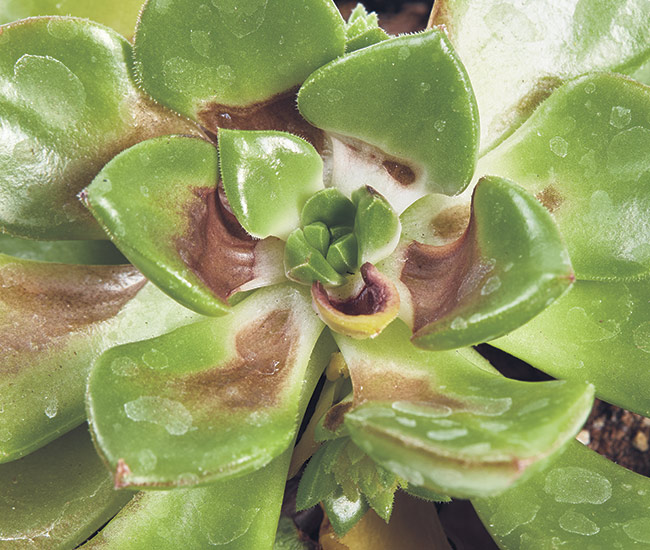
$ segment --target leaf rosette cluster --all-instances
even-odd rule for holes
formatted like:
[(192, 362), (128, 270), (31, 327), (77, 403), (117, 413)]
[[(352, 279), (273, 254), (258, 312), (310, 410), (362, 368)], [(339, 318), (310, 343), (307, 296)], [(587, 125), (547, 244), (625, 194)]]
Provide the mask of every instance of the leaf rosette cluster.
[[(345, 22), (331, 1), (233, 0), (148, 0), (140, 14), (132, 44), (115, 31), (88, 20), (56, 15), (26, 19), (0, 27), (0, 229), (0, 327), (0, 478), (8, 496), (0, 506), (0, 542), (74, 546), (122, 509), (84, 548), (271, 548), (288, 470), (294, 474), (310, 456), (298, 493), (299, 508), (322, 502), (337, 536), (343, 536), (371, 509), (389, 523), (396, 489), (427, 500), (470, 497), (493, 537), (504, 549), (567, 545), (610, 549), (619, 541), (649, 547), (647, 481), (572, 442), (590, 411), (595, 396), (648, 416), (650, 293), (650, 89), (628, 77), (649, 56), (650, 15), (639, 0), (609, 5), (583, 0), (561, 10), (546, 1), (535, 7), (514, 2), (436, 2), (428, 31), (390, 38), (360, 5)], [(557, 378), (533, 383), (504, 378), (471, 347), (484, 341), (499, 347)], [(121, 17), (69, 7), (69, 11), (129, 29)], [(316, 406), (297, 445), (298, 432), (310, 399)], [(71, 459), (80, 466), (73, 481), (59, 473)], [(45, 484), (48, 499), (34, 498), (34, 488)]]

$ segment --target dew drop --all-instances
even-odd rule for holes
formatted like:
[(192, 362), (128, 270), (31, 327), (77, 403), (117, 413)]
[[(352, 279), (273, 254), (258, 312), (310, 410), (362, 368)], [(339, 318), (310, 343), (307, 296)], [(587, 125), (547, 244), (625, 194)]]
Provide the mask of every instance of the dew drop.
[(440, 133), (442, 133), (445, 129), (446, 125), (446, 121), (441, 119), (435, 121), (434, 126), (435, 130)]
[(621, 106), (614, 106), (611, 111), (609, 123), (612, 126), (619, 129), (623, 129), (629, 125), (631, 121), (631, 111), (629, 108), (625, 108)]
[(417, 424), (415, 420), (410, 418), (402, 417), (396, 417), (396, 421), (400, 424), (407, 427), (416, 427)]
[(586, 536), (591, 536), (597, 534), (601, 529), (592, 521), (582, 514), (569, 509), (559, 520), (559, 524), (562, 529), (568, 532)]
[(152, 349), (145, 352), (142, 356), (142, 360), (147, 367), (154, 369), (163, 369), (169, 366), (168, 359), (166, 354), (156, 349)]
[(529, 500), (524, 500), (519, 502), (517, 507), (512, 508), (508, 507), (499, 508), (495, 514), (490, 518), (490, 522), (493, 526), (493, 531), (497, 536), (504, 537), (511, 533), (520, 526), (528, 524), (534, 521), (540, 508), (540, 506), (533, 503)]
[(58, 409), (58, 401), (56, 397), (46, 399), (46, 406), (44, 411), (46, 416), (51, 419), (57, 415)]
[(487, 295), (491, 294), (500, 288), (502, 283), (499, 277), (495, 275), (488, 278), (485, 283), (481, 289), (481, 295)]
[(596, 85), (592, 82), (589, 83), (585, 85), (585, 93), (590, 94), (592, 94), (596, 89)]
[(404, 401), (397, 401), (392, 403), (392, 409), (398, 412), (426, 418), (439, 418), (451, 415), (452, 409), (447, 406), (441, 405), (431, 405), (421, 404)]
[(138, 461), (143, 471), (148, 472), (152, 471), (156, 467), (157, 463), (157, 456), (152, 450), (148, 449), (144, 449), (138, 453)]
[(456, 428), (458, 429), (438, 430), (429, 430), (426, 434), (428, 438), (433, 440), (442, 441), (450, 440), (459, 438), (468, 434), (468, 430), (465, 428)]
[(118, 357), (113, 360), (111, 364), (111, 368), (112, 372), (118, 376), (125, 377), (136, 376), (139, 372), (139, 368), (136, 362), (131, 359), (127, 357)]
[(64, 128), (76, 123), (83, 113), (86, 102), (86, 95), (84, 86), (77, 76), (62, 62), (51, 57), (25, 54), (14, 64), (14, 78), (17, 90), (25, 103), (40, 115), (44, 121), (55, 126)]
[(623, 526), (623, 530), (628, 537), (637, 542), (644, 543), (650, 543), (650, 518), (638, 518), (627, 522)]
[(238, 38), (242, 38), (251, 34), (258, 30), (261, 26), (265, 19), (268, 0), (250, 0), (243, 4), (238, 0), (212, 0), (213, 5), (228, 24), (228, 29), (232, 34)]
[(565, 139), (560, 136), (556, 136), (550, 139), (549, 144), (551, 151), (557, 156), (561, 158), (565, 158), (568, 153), (568, 143)]
[(190, 41), (192, 46), (197, 53), (203, 57), (210, 58), (212, 54), (212, 43), (209, 31), (195, 30), (194, 29), (190, 31)]
[(409, 47), (407, 46), (403, 46), (399, 48), (398, 53), (398, 58), (401, 60), (405, 60), (409, 58), (411, 53)]
[(546, 493), (552, 495), (557, 502), (576, 504), (586, 503), (593, 504), (601, 504), (607, 501), (612, 495), (612, 489), (610, 481), (598, 473), (579, 467), (566, 467), (552, 469), (546, 477), (544, 489)]
[(124, 408), (127, 417), (136, 422), (148, 422), (159, 425), (165, 428), (168, 433), (172, 435), (184, 435), (192, 426), (193, 419), (191, 414), (182, 403), (169, 399), (156, 396), (143, 396), (135, 400), (125, 403)]
[(468, 324), (466, 320), (462, 317), (458, 316), (451, 321), (450, 328), (453, 330), (462, 330), (467, 328)]

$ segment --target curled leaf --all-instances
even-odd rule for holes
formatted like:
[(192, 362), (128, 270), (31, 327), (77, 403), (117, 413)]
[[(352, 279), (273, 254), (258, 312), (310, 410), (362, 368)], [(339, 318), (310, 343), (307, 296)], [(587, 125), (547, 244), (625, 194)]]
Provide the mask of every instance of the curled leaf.
[(571, 266), (561, 237), (550, 215), (535, 198), (507, 180), (495, 177), (486, 177), (481, 180), (474, 192), (471, 217), (468, 227), (458, 240), (442, 246), (422, 244), (416, 241), (405, 246), (397, 265), (402, 266), (400, 280), (410, 294), (411, 316), (414, 332), (413, 340), (416, 345), (430, 349), (451, 349), (495, 338), (521, 325), (537, 314), (567, 289), (574, 279)]
[(366, 263), (360, 269), (364, 284), (363, 288), (354, 296), (346, 299), (340, 300), (329, 295), (321, 283), (314, 283), (311, 290), (313, 302), (321, 319), (335, 332), (358, 338), (366, 338), (376, 336), (398, 315), (400, 302), (399, 295), (393, 283), (376, 269), (372, 264)]

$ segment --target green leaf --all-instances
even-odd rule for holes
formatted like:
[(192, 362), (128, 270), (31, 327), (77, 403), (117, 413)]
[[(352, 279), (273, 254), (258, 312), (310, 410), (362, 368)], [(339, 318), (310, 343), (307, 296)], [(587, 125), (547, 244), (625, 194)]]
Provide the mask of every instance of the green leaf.
[(306, 291), (287, 285), (260, 290), (233, 308), (230, 315), (189, 325), (162, 337), (110, 349), (96, 362), (88, 382), (88, 413), (96, 443), (115, 475), (116, 486), (151, 488), (194, 485), (250, 472), (266, 465), (290, 445), (298, 429), (303, 388), (313, 388), (327, 363), (332, 350), (324, 343), (313, 350), (323, 326), (312, 310)]
[(648, 511), (650, 504), (650, 480), (617, 465), (577, 442), (572, 442), (561, 455), (521, 484), (497, 496), (487, 499), (476, 499), (472, 502), (487, 529), (503, 550), (551, 550), (557, 548), (588, 548), (596, 550), (608, 550), (616, 548), (650, 549), (650, 533)]
[(354, 224), (354, 233), (358, 241), (358, 264), (369, 262), (375, 263), (390, 255), (395, 249), (399, 241), (401, 230), (399, 218), (386, 199), (371, 188), (365, 187), (359, 189), (352, 194), (352, 198), (357, 208)]
[(142, 492), (109, 523), (98, 535), (82, 546), (82, 550), (141, 550), (145, 548), (160, 550), (177, 550), (182, 547), (195, 549), (217, 547), (224, 550), (269, 550), (273, 548), (290, 456), (288, 450), (264, 468), (250, 474), (214, 483), (202, 488), (180, 489), (165, 491)]
[(396, 321), (370, 343), (334, 335), (348, 365), (355, 390), (355, 408), (346, 414), (345, 421), (353, 441), (382, 466), (414, 485), (459, 497), (491, 495), (500, 492), (516, 481), (528, 467), (558, 451), (578, 432), (590, 411), (593, 399), (593, 387), (579, 382), (560, 381), (529, 383), (507, 379), (475, 366), (482, 361), (470, 349), (436, 353), (419, 350), (410, 344), (408, 327)]
[(73, 548), (91, 535), (132, 498), (129, 492), (118, 492), (113, 489), (111, 477), (96, 454), (87, 430), (87, 426), (83, 425), (40, 450), (22, 459), (0, 466), (0, 484), (2, 491), (0, 502), (0, 546), (16, 550), (29, 549)]
[(328, 518), (331, 523), (334, 530), (338, 537), (342, 537), (353, 527), (358, 523), (369, 509), (369, 507), (364, 497), (361, 495), (355, 500), (351, 500), (345, 495), (339, 486), (336, 491), (323, 500), (323, 506)]
[[(335, 136), (332, 182), (348, 195), (361, 184), (370, 185), (387, 198), (400, 213), (410, 202), (430, 192), (459, 193), (467, 186), (474, 172), (478, 143), (478, 116), (475, 102), (468, 78), (445, 36), (439, 31), (428, 32), (394, 38), (344, 56), (316, 71), (303, 85), (298, 96), (298, 105), (301, 113), (312, 124)], [(370, 165), (368, 174), (354, 168), (364, 161)]]
[(553, 214), (565, 239), (578, 278), (597, 280), (630, 279), (650, 272), (650, 227), (646, 222), (650, 214), (650, 161), (646, 153), (650, 144), (650, 89), (621, 76), (600, 74), (580, 78), (558, 89), (521, 128), (490, 154), (482, 159), (479, 170), (484, 173), (495, 173), (515, 180), (535, 195)]
[(337, 286), (343, 284), (345, 280), (328, 262), (321, 252), (309, 243), (301, 229), (297, 229), (289, 235), (286, 244), (284, 254), (284, 265), (287, 277), (292, 280), (305, 284), (311, 284), (314, 282), (319, 281), (328, 286)]
[(410, 294), (402, 299), (411, 305), (408, 317), (405, 309), (401, 315), (413, 325), (415, 344), (428, 349), (452, 349), (485, 341), (502, 335), (520, 326), (536, 315), (566, 290), (572, 282), (573, 276), (567, 253), (557, 228), (550, 215), (535, 198), (513, 183), (499, 177), (484, 177), (474, 191), (470, 225), (458, 240), (445, 246), (428, 245), (417, 242), (404, 243), (390, 261), (400, 270), (397, 275)]
[(216, 126), (210, 121), (212, 112), (223, 110), (232, 114), (238, 111), (237, 107), (251, 107), (298, 86), (312, 71), (343, 53), (345, 38), (344, 23), (333, 3), (328, 0), (313, 0), (289, 3), (279, 0), (224, 0), (209, 2), (202, 0), (188, 0), (181, 2), (168, 2), (164, 0), (152, 0), (145, 5), (136, 34), (136, 68), (142, 85), (155, 99), (210, 128)]
[(133, 35), (138, 15), (142, 4), (142, 0), (118, 0), (109, 3), (83, 0), (10, 0), (0, 4), (0, 25), (28, 17), (48, 15), (72, 15), (78, 17), (87, 18), (110, 27), (129, 39)]
[(346, 42), (345, 51), (349, 53), (385, 40), (389, 38), (385, 31), (378, 26), (378, 18), (377, 14), (373, 12), (369, 13), (362, 4), (357, 4), (349, 17), (346, 27)]
[(303, 233), (308, 244), (318, 250), (322, 255), (326, 255), (330, 244), (330, 231), (324, 223), (320, 222), (315, 222), (308, 225), (303, 228)]
[(108, 347), (122, 343), (155, 336), (197, 319), (197, 315), (171, 301), (150, 284), (132, 266), (79, 266), (31, 261), (0, 255), (0, 348), (3, 352), (0, 358), (0, 396), (0, 462), (16, 459), (40, 447), (78, 425), (86, 418), (84, 400), (87, 374), (93, 361)]
[(302, 475), (298, 489), (296, 499), (296, 510), (301, 511), (313, 507), (322, 501), (336, 490), (337, 486), (336, 480), (332, 471), (333, 465), (341, 452), (349, 441), (348, 437), (339, 439), (323, 444), (310, 459)]
[(333, 242), (328, 250), (326, 259), (330, 265), (332, 265), (337, 272), (344, 274), (348, 272), (353, 273), (359, 266), (359, 259), (357, 238), (354, 234), (350, 233), (341, 237)]
[(600, 398), (643, 415), (650, 416), (650, 348), (650, 286), (647, 281), (633, 282), (604, 282), (578, 281), (570, 291), (536, 318), (517, 330), (490, 343), (524, 360), (555, 377), (577, 381), (588, 381), (596, 386), (596, 395)]
[(0, 140), (0, 201), (3, 205), (0, 221), (2, 231), (25, 237), (48, 239), (102, 239), (106, 236), (75, 196), (86, 186), (105, 163), (119, 152), (134, 143), (162, 133), (178, 132), (198, 134), (196, 126), (167, 111), (143, 96), (133, 81), (130, 71), (132, 51), (128, 42), (112, 30), (88, 21), (65, 18), (33, 18), (3, 27), (0, 54), (0, 79), (5, 83), (0, 94), (0, 120), (3, 130)]
[(248, 233), (257, 238), (273, 236), (286, 240), (290, 232), (299, 226), (301, 211), (306, 201), (314, 194), (323, 188), (323, 162), (315, 149), (304, 140), (285, 132), (219, 130), (219, 149), (220, 167), (226, 196), (236, 218)]
[(71, 264), (94, 265), (112, 265), (129, 263), (110, 241), (38, 241), (1, 234), (0, 239), (0, 253), (28, 260)]
[(437, 0), (434, 9), (433, 24), (445, 27), (458, 54), (466, 68), (476, 94), (481, 120), (481, 149), (490, 149), (526, 119), (535, 108), (563, 81), (591, 71), (618, 71), (637, 64), (650, 54), (650, 47), (647, 38), (650, 27), (650, 14), (645, 0), (623, 0), (616, 2), (603, 2), (599, 0), (570, 0), (560, 5), (554, 0), (541, 0), (526, 5), (514, 0), (493, 0), (479, 3), (466, 0)]
[(85, 198), (87, 205), (125, 256), (161, 289), (183, 305), (205, 315), (219, 315), (227, 310), (227, 299), (236, 292), (283, 281), (282, 244), (278, 239), (256, 241), (244, 233), (217, 193), (218, 165), (217, 151), (210, 142), (182, 136), (167, 136), (143, 142), (123, 152), (106, 165), (87, 189)]

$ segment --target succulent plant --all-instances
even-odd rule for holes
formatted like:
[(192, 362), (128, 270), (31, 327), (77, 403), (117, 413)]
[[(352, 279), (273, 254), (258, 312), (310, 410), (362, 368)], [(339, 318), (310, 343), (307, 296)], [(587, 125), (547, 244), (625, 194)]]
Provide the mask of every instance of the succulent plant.
[[(345, 22), (331, 0), (148, 0), (140, 14), (133, 45), (115, 31), (89, 20), (54, 15), (25, 19), (0, 27), (0, 303), (0, 486), (0, 548), (73, 548), (101, 529), (82, 548), (304, 548), (291, 522), (278, 521), (286, 479), (304, 469), (296, 498), (299, 509), (322, 504), (332, 531), (323, 538), (354, 548), (389, 548), (413, 535), (412, 547), (447, 547), (430, 502), (469, 497), (496, 542), (504, 549), (650, 548), (650, 482), (574, 442), (595, 396), (647, 416), (650, 349), (650, 89), (622, 73), (645, 79), (650, 48), (650, 11), (644, 1), (604, 2), (436, 1), (428, 31), (391, 38), (377, 26), (377, 16), (359, 5)], [(127, 35), (134, 2), (122, 0), (108, 10), (96, 4), (42, 5), (5, 9), (4, 19), (69, 12), (114, 25)], [(505, 378), (471, 347), (487, 341), (557, 378), (543, 383)], [(385, 520), (389, 534), (372, 544), (366, 522)], [(412, 521), (407, 535), (396, 534), (402, 521)]]

